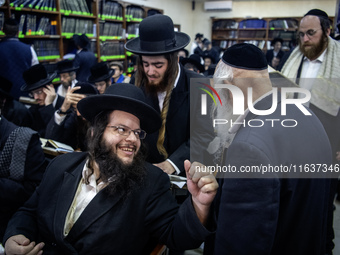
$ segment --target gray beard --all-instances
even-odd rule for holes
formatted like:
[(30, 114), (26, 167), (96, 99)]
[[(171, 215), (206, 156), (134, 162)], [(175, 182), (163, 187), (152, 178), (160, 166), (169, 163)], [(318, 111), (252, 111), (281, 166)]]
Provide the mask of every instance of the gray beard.
[(233, 140), (236, 134), (229, 133), (230, 123), (233, 122), (233, 124), (240, 115), (233, 115), (233, 107), (230, 100), (229, 100), (227, 95), (223, 92), (219, 92), (222, 102), (225, 102), (225, 105), (221, 106), (222, 105), (218, 105), (214, 109), (213, 113), (212, 118), (217, 119), (224, 119), (229, 122), (226, 124), (219, 124), (215, 126), (215, 130), (216, 136), (214, 140), (210, 143), (207, 150), (210, 154), (214, 154), (215, 161), (219, 161), (223, 155), (224, 149), (229, 147)]

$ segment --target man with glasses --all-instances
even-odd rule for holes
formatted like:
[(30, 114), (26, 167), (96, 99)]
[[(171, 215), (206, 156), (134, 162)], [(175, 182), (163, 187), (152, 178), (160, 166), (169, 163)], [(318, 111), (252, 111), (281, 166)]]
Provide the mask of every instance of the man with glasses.
[(63, 97), (65, 97), (69, 87), (74, 88), (77, 82), (78, 82), (76, 78), (76, 71), (77, 71), (79, 67), (75, 66), (74, 65), (74, 61), (72, 60), (64, 60), (57, 63), (57, 73), (59, 74), (61, 83), (57, 90), (57, 94)]
[(92, 66), (90, 70), (91, 74), (88, 79), (88, 82), (94, 85), (98, 90), (100, 94), (103, 94), (107, 88), (111, 85), (111, 77), (114, 75), (115, 71), (114, 69), (109, 69), (108, 64), (105, 62), (101, 62)]
[[(340, 111), (339, 113), (340, 103), (339, 99), (340, 91), (340, 84), (339, 80), (340, 76), (340, 43), (334, 40), (329, 36), (331, 31), (331, 24), (327, 14), (323, 10), (312, 9), (304, 16), (300, 22), (298, 33), (298, 42), (299, 46), (293, 51), (282, 69), (282, 73), (289, 78), (296, 80), (300, 87), (307, 89), (311, 92), (311, 99), (308, 104), (311, 110), (315, 113), (322, 123), (325, 129), (331, 144), (332, 150), (333, 163), (339, 163), (336, 157), (340, 150)], [(330, 200), (333, 201), (336, 187), (336, 180), (334, 180)], [(330, 240), (333, 239), (332, 222), (329, 222)], [(329, 254), (334, 245), (330, 243), (328, 244)], [(304, 97), (301, 94), (294, 97)], [(332, 217), (333, 213), (330, 209), (330, 216)]]
[(23, 77), (25, 84), (21, 88), (22, 91), (29, 92), (30, 97), (34, 98), (36, 103), (29, 108), (33, 119), (31, 128), (39, 133), (41, 137), (45, 137), (46, 126), (52, 118), (55, 111), (60, 108), (64, 100), (64, 98), (56, 94), (56, 93), (52, 80), (56, 77), (56, 73), (48, 74), (45, 68), (42, 64), (38, 64), (33, 66), (27, 70), (23, 72)]
[(161, 170), (145, 161), (143, 143), (146, 133), (152, 133), (160, 127), (161, 121), (158, 113), (147, 104), (143, 92), (132, 84), (117, 84), (108, 88), (103, 95), (88, 96), (80, 101), (77, 106), (80, 114), (92, 123), (88, 138), (88, 153), (82, 152), (69, 153), (55, 158), (48, 167), (43, 181), (27, 203), (13, 217), (9, 223), (4, 239), (6, 254), (45, 254), (149, 254), (156, 242), (163, 243), (172, 248), (183, 249), (195, 248), (211, 234), (214, 227), (209, 214), (211, 204), (217, 191), (218, 184), (212, 174), (195, 171), (195, 163), (191, 166), (189, 161), (184, 162), (188, 179), (187, 186), (192, 195), (179, 208), (170, 191), (169, 177)]

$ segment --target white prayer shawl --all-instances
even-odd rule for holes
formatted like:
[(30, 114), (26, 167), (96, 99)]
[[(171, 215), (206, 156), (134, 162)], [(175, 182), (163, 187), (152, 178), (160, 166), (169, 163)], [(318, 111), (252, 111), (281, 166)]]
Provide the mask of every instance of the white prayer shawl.
[[(322, 110), (333, 116), (337, 116), (340, 106), (340, 43), (334, 40), (330, 37), (328, 37), (328, 46), (326, 54), (324, 59), (317, 75), (317, 79), (314, 83), (313, 87), (311, 91), (311, 98), (310, 102)], [(286, 77), (295, 80), (297, 76), (297, 74), (303, 55), (299, 49), (299, 47), (293, 50), (293, 51), (283, 67), (282, 72)]]

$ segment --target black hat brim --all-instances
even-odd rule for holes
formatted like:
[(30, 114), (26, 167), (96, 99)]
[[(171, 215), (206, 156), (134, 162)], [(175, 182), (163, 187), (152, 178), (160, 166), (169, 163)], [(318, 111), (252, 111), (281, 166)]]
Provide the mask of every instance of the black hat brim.
[(199, 63), (196, 61), (192, 59), (188, 58), (183, 58), (185, 59), (182, 59), (181, 63), (183, 66), (188, 63), (190, 63), (194, 65), (198, 68), (201, 73), (203, 73), (205, 70), (204, 66), (200, 63)]
[(0, 95), (2, 95), (6, 97), (7, 98), (12, 98), (12, 97), (9, 93), (5, 91), (0, 88)]
[(71, 72), (76, 71), (80, 68), (78, 67), (74, 67), (70, 68), (67, 68), (59, 71), (58, 69), (57, 72), (59, 74), (63, 73), (67, 73)]
[(88, 81), (90, 83), (94, 83), (107, 80), (107, 79), (111, 78), (115, 71), (114, 69), (110, 69), (108, 74), (98, 77), (95, 77), (92, 75), (89, 76)]
[[(138, 37), (132, 39), (125, 44), (125, 49), (135, 54), (144, 55), (160, 55), (175, 52), (180, 50), (188, 45), (190, 41), (190, 37), (186, 34), (181, 32), (175, 32), (176, 44), (175, 46), (170, 49), (164, 50), (157, 50), (157, 49), (150, 51), (141, 49), (140, 46), (140, 38)], [(152, 42), (149, 43), (152, 44)]]
[(143, 102), (138, 100), (123, 96), (106, 94), (97, 95), (89, 96), (79, 101), (77, 105), (77, 109), (83, 117), (92, 123), (97, 115), (101, 112), (105, 111), (109, 111), (118, 110), (127, 112), (137, 117), (140, 121), (140, 125), (143, 130), (150, 134), (160, 129), (161, 123), (161, 119), (159, 113), (157, 113), (155, 109)]
[(48, 77), (44, 79), (39, 81), (39, 82), (34, 83), (29, 85), (26, 83), (21, 87), (21, 91), (26, 92), (28, 92), (39, 88), (45, 86), (45, 85), (50, 83), (56, 78), (57, 74), (56, 72), (46, 76)]

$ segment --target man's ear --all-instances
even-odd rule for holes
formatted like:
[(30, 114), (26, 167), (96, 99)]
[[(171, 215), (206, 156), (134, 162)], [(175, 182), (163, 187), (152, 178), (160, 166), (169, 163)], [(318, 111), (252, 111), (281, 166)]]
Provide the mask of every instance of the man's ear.
[(331, 30), (329, 27), (326, 32), (328, 37), (329, 35), (330, 37)]

